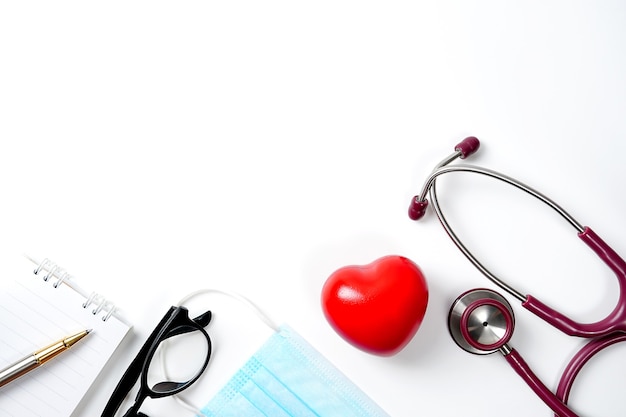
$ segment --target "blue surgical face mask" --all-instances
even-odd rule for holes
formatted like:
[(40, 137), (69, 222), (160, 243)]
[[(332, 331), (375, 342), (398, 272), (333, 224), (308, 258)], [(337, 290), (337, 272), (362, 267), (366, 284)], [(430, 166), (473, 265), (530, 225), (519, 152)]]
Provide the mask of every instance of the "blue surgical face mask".
[(203, 414), (208, 417), (375, 417), (389, 417), (386, 413), (318, 352), (304, 339), (288, 326), (281, 326), (265, 343), (202, 410)]

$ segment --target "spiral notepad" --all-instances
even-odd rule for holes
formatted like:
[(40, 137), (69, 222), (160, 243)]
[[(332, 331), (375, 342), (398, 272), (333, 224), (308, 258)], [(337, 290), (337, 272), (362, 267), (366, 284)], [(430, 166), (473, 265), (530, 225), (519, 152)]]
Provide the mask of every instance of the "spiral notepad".
[(14, 268), (7, 268), (9, 276), (0, 280), (0, 369), (44, 346), (69, 334), (86, 329), (92, 329), (92, 333), (69, 351), (0, 389), (0, 417), (34, 417), (38, 416), (55, 417), (66, 417), (70, 416), (108, 361), (131, 327), (124, 319), (114, 304), (99, 294), (89, 293), (81, 288), (73, 277), (53, 262), (45, 260), (36, 265), (25, 259)]

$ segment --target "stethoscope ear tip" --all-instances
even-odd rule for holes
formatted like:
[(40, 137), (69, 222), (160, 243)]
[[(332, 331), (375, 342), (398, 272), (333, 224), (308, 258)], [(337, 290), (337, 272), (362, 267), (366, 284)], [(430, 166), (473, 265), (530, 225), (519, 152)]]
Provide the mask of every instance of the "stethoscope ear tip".
[(455, 151), (459, 152), (461, 153), (460, 158), (463, 159), (475, 153), (479, 149), (480, 145), (480, 141), (476, 137), (470, 136), (461, 141), (460, 143), (455, 146)]
[[(425, 214), (428, 205), (428, 201), (425, 197), (427, 191), (432, 184), (436, 175), (430, 177), (421, 195), (413, 197), (408, 210), (408, 215), (411, 220), (420, 220)], [(480, 146), (480, 141), (475, 137), (471, 136), (465, 138), (455, 146), (455, 153), (438, 167), (442, 167), (456, 158), (464, 159), (477, 151)]]
[(415, 221), (421, 219), (425, 215), (426, 209), (428, 205), (428, 200), (424, 199), (425, 200), (420, 201), (418, 196), (415, 196), (411, 201), (408, 211), (408, 215), (410, 219), (415, 220)]

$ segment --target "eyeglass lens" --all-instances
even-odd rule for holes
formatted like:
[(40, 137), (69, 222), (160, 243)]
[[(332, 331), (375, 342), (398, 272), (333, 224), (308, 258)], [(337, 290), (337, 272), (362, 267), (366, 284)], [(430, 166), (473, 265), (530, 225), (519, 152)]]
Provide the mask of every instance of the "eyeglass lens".
[[(204, 328), (211, 321), (211, 312), (208, 311), (192, 320), (189, 318), (187, 309), (183, 307), (171, 307), (154, 330), (129, 367), (116, 388), (101, 417), (111, 417), (121, 415), (117, 412), (127, 395), (140, 378), (139, 389), (136, 396), (134, 404), (124, 413), (122, 417), (149, 417), (139, 410), (146, 398), (159, 398), (172, 395), (182, 391), (191, 385), (202, 375), (208, 364), (212, 349), (210, 337)], [(162, 358), (164, 363), (175, 363), (175, 369), (165, 369), (165, 380), (163, 380), (163, 373), (159, 366), (155, 366)]]

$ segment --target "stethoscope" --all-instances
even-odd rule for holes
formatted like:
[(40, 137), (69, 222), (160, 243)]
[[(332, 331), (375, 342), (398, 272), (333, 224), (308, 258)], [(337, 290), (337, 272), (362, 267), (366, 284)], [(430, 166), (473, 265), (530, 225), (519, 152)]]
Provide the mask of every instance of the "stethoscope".
[[(437, 165), (426, 181), (420, 194), (412, 200), (409, 209), (409, 218), (419, 220), (424, 214), (429, 203), (425, 196), (428, 192), (433, 207), (443, 227), (457, 246), (476, 268), (492, 282), (521, 302), (522, 306), (550, 324), (568, 335), (591, 339), (572, 359), (565, 369), (555, 393), (551, 392), (533, 372), (517, 351), (508, 345), (514, 329), (514, 317), (512, 307), (502, 295), (489, 289), (474, 289), (461, 294), (452, 304), (448, 318), (448, 325), (451, 336), (459, 347), (473, 354), (488, 354), (499, 351), (532, 389), (558, 416), (567, 417), (578, 416), (566, 405), (575, 378), (581, 369), (596, 353), (615, 343), (626, 340), (626, 262), (588, 227), (584, 227), (552, 200), (530, 187), (506, 175), (481, 167), (462, 164), (448, 165), (458, 158), (464, 159), (477, 151), (480, 145), (476, 137), (467, 137), (455, 147), (455, 152)], [(616, 274), (619, 285), (619, 297), (616, 307), (606, 318), (595, 323), (584, 324), (576, 322), (546, 305), (531, 295), (525, 295), (497, 277), (481, 264), (460, 240), (451, 228), (442, 211), (437, 198), (436, 179), (440, 176), (452, 172), (465, 172), (481, 174), (507, 183), (535, 197), (553, 209), (575, 228), (579, 236)]]

